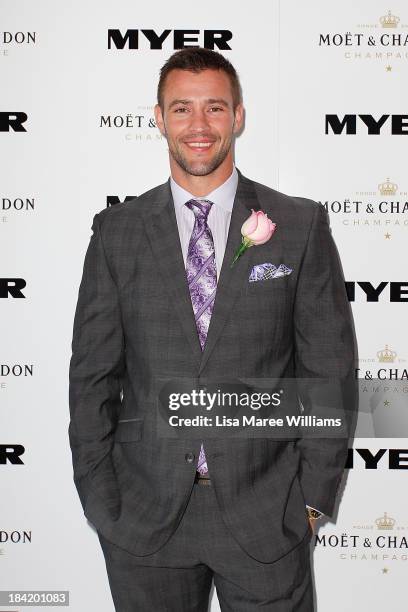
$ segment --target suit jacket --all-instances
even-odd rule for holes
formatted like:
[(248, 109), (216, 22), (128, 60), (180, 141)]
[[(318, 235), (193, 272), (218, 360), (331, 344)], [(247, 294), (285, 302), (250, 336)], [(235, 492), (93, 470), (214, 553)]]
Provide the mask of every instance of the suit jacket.
[[(239, 181), (231, 218), (228, 238), (205, 348), (201, 352), (189, 293), (169, 181), (130, 201), (102, 211), (94, 216), (90, 242), (87, 250), (74, 321), (70, 375), (70, 415), (69, 435), (73, 458), (74, 479), (86, 517), (106, 539), (136, 555), (145, 556), (156, 552), (166, 543), (182, 518), (194, 481), (201, 440), (163, 438), (156, 435), (157, 376), (190, 376), (196, 379), (222, 375), (237, 377), (339, 377), (344, 380), (354, 379), (356, 352), (352, 319), (338, 254), (329, 229), (328, 215), (323, 206), (310, 200), (289, 196), (248, 179), (238, 169)], [(261, 562), (275, 561), (311, 537), (305, 503), (331, 516), (345, 463), (348, 439), (252, 439), (204, 439), (209, 471), (224, 520), (242, 549)], [(230, 268), (233, 255), (241, 240), (240, 228), (253, 209), (265, 211), (278, 228), (268, 243), (251, 248)], [(294, 271), (288, 276), (249, 283), (250, 270), (256, 263), (283, 263)], [(348, 395), (348, 409), (352, 408), (355, 395)]]

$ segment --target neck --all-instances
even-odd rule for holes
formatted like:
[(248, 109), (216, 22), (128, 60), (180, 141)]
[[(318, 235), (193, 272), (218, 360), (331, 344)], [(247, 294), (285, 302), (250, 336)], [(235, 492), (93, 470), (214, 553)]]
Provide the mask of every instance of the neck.
[(202, 197), (208, 194), (224, 183), (231, 175), (233, 168), (233, 163), (232, 154), (230, 153), (219, 167), (209, 174), (205, 176), (198, 176), (192, 175), (186, 172), (170, 157), (170, 166), (172, 178), (179, 185), (194, 196), (198, 197)]

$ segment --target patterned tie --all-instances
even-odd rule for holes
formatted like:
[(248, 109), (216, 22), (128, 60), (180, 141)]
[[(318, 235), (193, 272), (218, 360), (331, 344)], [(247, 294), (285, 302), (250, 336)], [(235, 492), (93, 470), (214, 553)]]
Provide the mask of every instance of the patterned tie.
[[(213, 203), (208, 200), (203, 200), (192, 199), (184, 204), (195, 214), (195, 222), (189, 244), (186, 261), (186, 270), (188, 283), (201, 349), (204, 349), (216, 294), (217, 278), (214, 243), (211, 231), (207, 224), (208, 215)], [(197, 471), (203, 475), (208, 474), (208, 468), (202, 443), (197, 466)]]

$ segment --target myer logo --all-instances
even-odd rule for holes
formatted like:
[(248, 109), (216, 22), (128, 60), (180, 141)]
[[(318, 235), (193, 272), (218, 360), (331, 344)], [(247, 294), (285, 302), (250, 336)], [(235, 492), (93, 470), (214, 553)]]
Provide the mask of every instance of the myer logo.
[(6, 298), (6, 299), (10, 297), (15, 298), (25, 298), (26, 296), (22, 293), (22, 289), (26, 286), (26, 281), (21, 278), (0, 278), (0, 298)]
[(408, 282), (392, 282), (384, 281), (377, 284), (376, 286), (367, 281), (360, 281), (356, 282), (352, 281), (346, 281), (345, 284), (349, 301), (353, 303), (356, 299), (356, 288), (358, 288), (360, 295), (364, 296), (367, 302), (379, 302), (381, 294), (383, 294), (384, 290), (388, 287), (388, 297), (390, 302), (408, 302)]
[(28, 117), (26, 113), (22, 112), (0, 112), (0, 132), (7, 132), (11, 131), (18, 132), (25, 132), (27, 131), (23, 124), (27, 121)]
[(25, 450), (24, 446), (17, 444), (0, 444), (0, 465), (12, 464), (13, 465), (24, 465), (24, 463), (20, 456), (24, 454)]
[(380, 463), (381, 463), (381, 467), (386, 467), (391, 470), (408, 470), (408, 449), (391, 449), (381, 448), (376, 451), (364, 448), (349, 448), (347, 460), (345, 466), (346, 469), (352, 469), (356, 467), (362, 467), (367, 470), (377, 470)]
[(166, 29), (161, 32), (157, 32), (152, 29), (128, 29), (122, 33), (120, 29), (108, 29), (108, 48), (137, 50), (140, 48), (149, 48), (153, 50), (159, 50), (163, 49), (163, 43), (166, 42), (166, 46), (176, 50), (191, 46), (196, 47), (201, 46), (208, 49), (231, 50), (229, 43), (233, 36), (231, 30), (176, 30)]
[(380, 133), (389, 133), (392, 135), (408, 135), (408, 115), (382, 115), (378, 120), (371, 115), (367, 114), (356, 115), (354, 114), (346, 114), (341, 118), (336, 114), (325, 114), (325, 135), (332, 133), (338, 135), (342, 134), (351, 135), (357, 134), (357, 130), (370, 135), (380, 135)]

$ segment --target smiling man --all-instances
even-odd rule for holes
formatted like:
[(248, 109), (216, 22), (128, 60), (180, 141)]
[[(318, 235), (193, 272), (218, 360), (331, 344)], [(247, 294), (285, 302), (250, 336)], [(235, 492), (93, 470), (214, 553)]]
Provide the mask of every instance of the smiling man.
[[(184, 438), (159, 436), (157, 429), (157, 401), (161, 389), (159, 377), (190, 377), (198, 382), (223, 377), (266, 379), (336, 379), (342, 383), (353, 381), (356, 353), (351, 316), (338, 254), (331, 235), (325, 208), (310, 200), (289, 196), (246, 178), (234, 165), (233, 143), (242, 128), (244, 116), (240, 84), (234, 67), (221, 54), (201, 48), (186, 48), (172, 55), (161, 70), (155, 114), (158, 127), (167, 140), (171, 175), (168, 181), (133, 200), (100, 212), (94, 218), (75, 314), (70, 371), (70, 440), (73, 456), (74, 478), (85, 514), (97, 529), (104, 556), (116, 612), (207, 612), (211, 585), (215, 584), (222, 612), (312, 612), (313, 602), (309, 552), (313, 521), (322, 513), (331, 516), (347, 456), (348, 438), (299, 437), (293, 434), (283, 438)], [(331, 398), (328, 405), (307, 385), (299, 398), (308, 409), (351, 411), (355, 406), (354, 390)], [(231, 264), (242, 238), (241, 229), (246, 219), (254, 245)], [(269, 228), (272, 219), (273, 230), (259, 241), (259, 228)]]
[(164, 68), (158, 91), (158, 103), (155, 109), (156, 124), (167, 139), (171, 173), (173, 180), (196, 195), (205, 195), (225, 182), (231, 174), (233, 166), (233, 137), (241, 129), (243, 121), (243, 108), (240, 98), (240, 91), (238, 83), (232, 83), (232, 78), (224, 70), (210, 69), (194, 72), (178, 68), (171, 69), (171, 77), (167, 78), (168, 69)]

